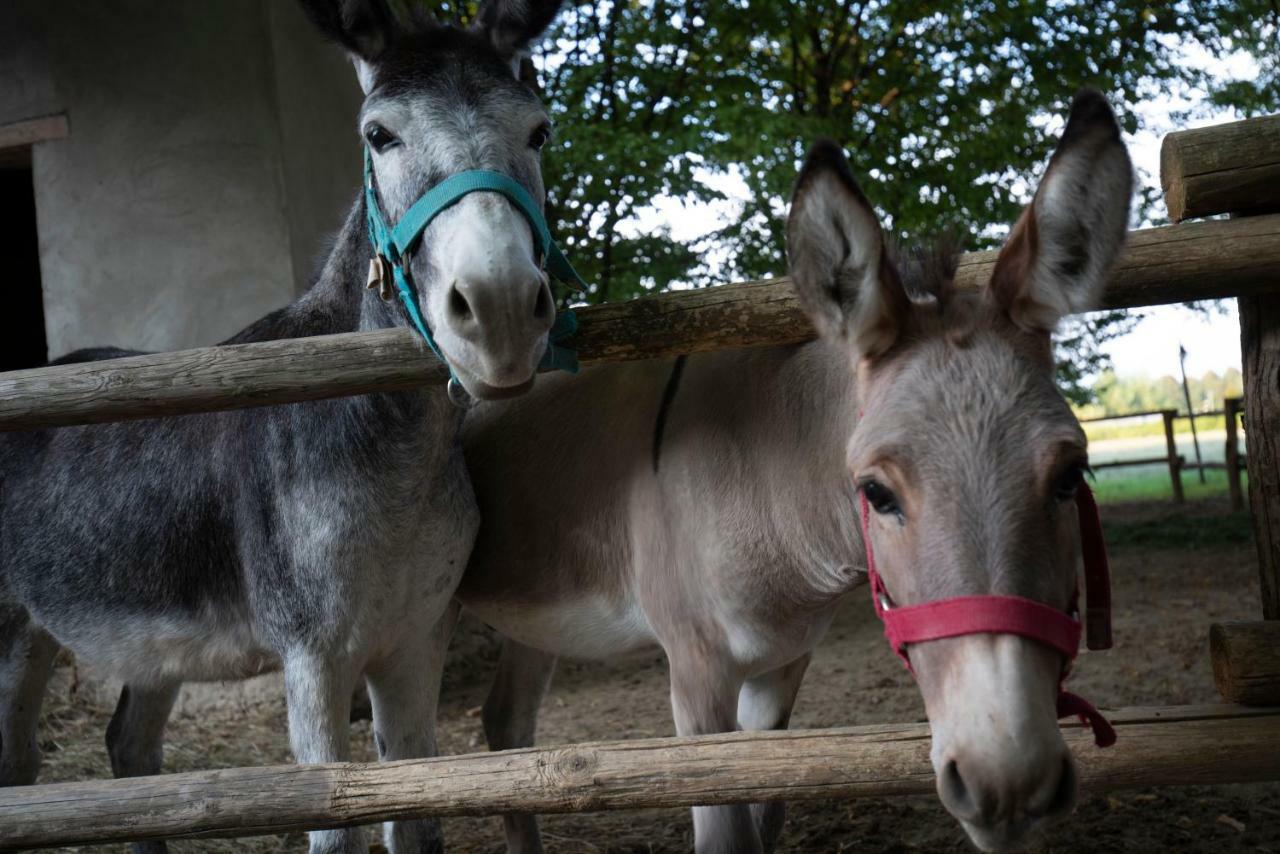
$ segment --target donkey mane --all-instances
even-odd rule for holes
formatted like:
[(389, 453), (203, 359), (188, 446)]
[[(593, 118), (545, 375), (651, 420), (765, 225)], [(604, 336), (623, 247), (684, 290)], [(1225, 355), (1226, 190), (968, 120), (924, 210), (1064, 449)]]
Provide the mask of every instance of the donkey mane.
[(393, 42), (379, 59), (378, 89), (388, 95), (419, 88), (437, 74), (450, 73), (459, 66), (486, 71), (486, 82), (509, 81), (512, 88), (527, 88), (511, 76), (510, 66), (490, 40), (481, 33), (415, 15), (413, 26)]
[(954, 279), (961, 249), (959, 237), (953, 233), (948, 232), (927, 243), (904, 245), (890, 245), (889, 250), (890, 259), (897, 268), (904, 287), (914, 302), (936, 302), (943, 312), (954, 292)]

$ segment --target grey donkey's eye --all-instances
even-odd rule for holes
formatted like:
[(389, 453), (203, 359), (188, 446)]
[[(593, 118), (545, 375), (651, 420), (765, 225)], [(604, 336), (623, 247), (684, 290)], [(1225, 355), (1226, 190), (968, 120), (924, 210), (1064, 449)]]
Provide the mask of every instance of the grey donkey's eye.
[(551, 131), (549, 125), (543, 124), (533, 130), (529, 137), (528, 146), (536, 151), (540, 151), (549, 140), (551, 135)]
[(380, 153), (393, 146), (399, 144), (399, 140), (382, 126), (375, 123), (370, 125), (365, 129), (364, 136), (367, 142), (376, 153)]
[(864, 497), (874, 510), (880, 514), (893, 514), (901, 517), (902, 512), (896, 497), (888, 488), (873, 480), (867, 480), (861, 486)]

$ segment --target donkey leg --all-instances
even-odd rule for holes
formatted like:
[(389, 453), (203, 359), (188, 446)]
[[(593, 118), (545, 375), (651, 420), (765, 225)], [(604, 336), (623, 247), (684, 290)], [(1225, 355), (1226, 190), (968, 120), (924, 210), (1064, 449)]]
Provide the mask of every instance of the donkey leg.
[[(126, 685), (122, 689), (116, 709), (106, 731), (106, 744), (114, 778), (156, 775), (161, 772), (164, 730), (180, 687), (179, 682), (165, 685), (143, 687)], [(163, 841), (134, 842), (132, 848), (133, 854), (164, 854), (168, 849)]]
[[(680, 656), (667, 649), (670, 663), (672, 704), (677, 733), (681, 736), (730, 732), (737, 728), (737, 699), (742, 683), (741, 678), (735, 675), (728, 654), (718, 654), (704, 644), (688, 644)], [(726, 806), (693, 807), (695, 850), (698, 854), (741, 854), (761, 851), (761, 845), (748, 804), (735, 804)]]
[[(775, 670), (747, 680), (743, 685), (738, 698), (738, 723), (743, 730), (777, 730), (787, 728), (798, 690), (811, 656), (807, 653), (794, 661)], [(785, 821), (786, 809), (785, 801), (751, 804), (750, 809), (764, 852), (771, 852), (775, 849)]]
[[(372, 710), (375, 743), (380, 761), (430, 757), (437, 754), (435, 731), (441, 678), (448, 646), (456, 624), (460, 606), (452, 601), (431, 631), (410, 632), (405, 642), (386, 658), (372, 664), (365, 673)], [(384, 842), (392, 854), (432, 854), (445, 850), (439, 819), (430, 818), (411, 821), (389, 822), (383, 825)]]
[[(549, 687), (557, 657), (509, 639), (504, 639), (498, 671), (482, 710), (482, 720), (489, 748), (494, 751), (534, 746), (538, 709)], [(543, 851), (537, 817), (531, 814), (506, 814), (503, 818), (509, 854), (536, 854)]]
[(25, 610), (0, 604), (0, 786), (30, 785), (36, 781), (41, 759), (37, 736), (39, 713), (59, 646), (49, 634), (31, 624)]
[[(283, 659), (290, 741), (296, 760), (302, 764), (349, 761), (350, 702), (358, 668), (345, 656), (334, 650), (296, 649), (284, 654)], [(309, 837), (310, 854), (366, 854), (369, 845), (362, 827), (333, 830), (311, 831)]]

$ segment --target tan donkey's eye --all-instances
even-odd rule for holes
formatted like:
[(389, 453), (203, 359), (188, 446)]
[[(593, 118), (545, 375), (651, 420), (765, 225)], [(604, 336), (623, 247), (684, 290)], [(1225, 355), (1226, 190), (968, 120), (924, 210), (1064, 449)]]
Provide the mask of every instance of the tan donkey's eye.
[(1086, 465), (1077, 463), (1072, 465), (1056, 478), (1054, 485), (1054, 497), (1061, 501), (1073, 500), (1079, 487), (1083, 482), (1084, 475), (1087, 469)]
[(902, 512), (896, 497), (889, 489), (878, 482), (873, 480), (869, 480), (862, 483), (861, 487), (864, 496), (871, 507), (878, 513), (883, 515), (890, 514), (901, 516)]

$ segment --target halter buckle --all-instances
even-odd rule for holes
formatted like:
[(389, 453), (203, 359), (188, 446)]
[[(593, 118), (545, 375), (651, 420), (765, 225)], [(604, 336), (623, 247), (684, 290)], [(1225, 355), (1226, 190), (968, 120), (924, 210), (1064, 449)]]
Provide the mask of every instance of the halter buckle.
[(450, 377), (446, 385), (446, 389), (449, 400), (458, 408), (464, 410), (468, 410), (475, 405), (475, 400), (455, 377)]

